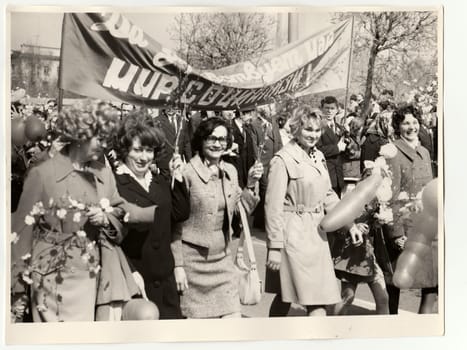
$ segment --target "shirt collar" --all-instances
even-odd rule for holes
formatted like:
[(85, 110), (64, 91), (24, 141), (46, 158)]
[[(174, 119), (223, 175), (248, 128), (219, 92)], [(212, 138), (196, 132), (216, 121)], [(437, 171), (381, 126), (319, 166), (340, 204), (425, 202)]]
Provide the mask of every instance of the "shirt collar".
[(117, 167), (116, 172), (116, 174), (119, 175), (126, 174), (130, 176), (138, 183), (148, 192), (149, 192), (149, 188), (152, 181), (152, 173), (151, 171), (147, 171), (143, 179), (138, 178), (133, 172), (126, 164), (122, 163)]

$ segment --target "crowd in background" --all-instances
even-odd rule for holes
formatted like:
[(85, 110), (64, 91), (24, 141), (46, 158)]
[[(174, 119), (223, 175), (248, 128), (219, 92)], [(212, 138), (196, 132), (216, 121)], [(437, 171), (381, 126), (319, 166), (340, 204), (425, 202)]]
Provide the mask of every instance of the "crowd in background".
[[(41, 223), (43, 232), (22, 233), (26, 216), (37, 203), (58, 202), (63, 194), (89, 207), (80, 232), (85, 232), (86, 242), (75, 242), (71, 254), (76, 260), (65, 262), (45, 279), (43, 274), (25, 282), (23, 269), (11, 278), (20, 279), (22, 287), (14, 290), (13, 302), (30, 309), (29, 316), (33, 321), (241, 317), (231, 247), (232, 238), (239, 237), (243, 227), (235, 207), (241, 202), (253, 217), (253, 226), (267, 232), (268, 243), (266, 291), (276, 294), (269, 316), (286, 316), (292, 302), (305, 305), (309, 315), (342, 314), (353, 299), (358, 283), (368, 283), (375, 298), (377, 314), (398, 313), (399, 291), (391, 282), (391, 275), (410, 228), (392, 225), (377, 225), (364, 215), (341, 232), (326, 234), (319, 230), (319, 221), (335, 204), (370, 173), (368, 163), (378, 158), (382, 146), (392, 142), (399, 151), (390, 165), (393, 172), (393, 194), (396, 199), (403, 191), (414, 197), (437, 172), (437, 107), (415, 99), (409, 103), (395, 103), (393, 90), (384, 90), (380, 96), (371, 96), (370, 110), (363, 112), (363, 95), (351, 95), (346, 107), (333, 96), (324, 97), (318, 106), (310, 106), (298, 101), (293, 108), (254, 108), (225, 112), (168, 108), (156, 110), (133, 106), (126, 109), (104, 102), (63, 107), (60, 113), (55, 99), (38, 106), (27, 106), (19, 100), (12, 103), (12, 116), (17, 119), (38, 118), (45, 126), (45, 132), (34, 139), (12, 144), (11, 193), (12, 230), (20, 239), (13, 247), (12, 260), (22, 260), (33, 249), (31, 259), (51, 260), (51, 250), (57, 243), (55, 223), (50, 217)], [(430, 282), (416, 287), (422, 288), (421, 312), (432, 312), (437, 294), (437, 280), (431, 275)], [(110, 200), (111, 213), (92, 209), (103, 197)], [(95, 276), (89, 277), (90, 256), (101, 264)], [(94, 241), (99, 243), (91, 252), (84, 248)], [(57, 303), (57, 285), (62, 291)], [(17, 319), (27, 320), (27, 311)], [(83, 248), (88, 264), (83, 264)], [(32, 242), (41, 241), (40, 249)], [(342, 281), (340, 289), (335, 277)]]

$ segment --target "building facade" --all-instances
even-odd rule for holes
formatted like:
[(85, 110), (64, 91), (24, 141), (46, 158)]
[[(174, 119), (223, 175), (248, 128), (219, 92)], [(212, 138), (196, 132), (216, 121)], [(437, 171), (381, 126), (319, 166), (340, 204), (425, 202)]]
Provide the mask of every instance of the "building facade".
[(11, 55), (11, 89), (22, 88), (26, 90), (26, 94), (32, 97), (45, 97), (56, 98), (58, 95), (58, 82), (60, 54), (60, 48), (48, 47), (34, 45), (22, 44), (20, 50), (12, 50)]

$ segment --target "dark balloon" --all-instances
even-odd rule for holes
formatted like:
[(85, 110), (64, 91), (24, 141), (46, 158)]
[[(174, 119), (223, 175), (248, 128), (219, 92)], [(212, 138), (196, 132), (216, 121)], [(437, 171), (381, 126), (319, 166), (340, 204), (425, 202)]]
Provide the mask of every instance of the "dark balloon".
[(25, 123), (23, 119), (18, 117), (16, 118), (11, 119), (11, 137), (12, 143), (16, 146), (22, 146), (26, 144), (28, 140), (25, 133)]
[(28, 139), (33, 142), (37, 142), (45, 137), (47, 132), (46, 129), (45, 125), (41, 120), (34, 116), (30, 116), (26, 121), (25, 134)]
[(425, 186), (425, 187), (422, 193), (422, 202), (424, 210), (425, 211), (427, 211), (430, 216), (437, 216), (438, 214), (438, 201), (437, 197), (438, 193), (438, 182), (437, 178), (432, 180)]

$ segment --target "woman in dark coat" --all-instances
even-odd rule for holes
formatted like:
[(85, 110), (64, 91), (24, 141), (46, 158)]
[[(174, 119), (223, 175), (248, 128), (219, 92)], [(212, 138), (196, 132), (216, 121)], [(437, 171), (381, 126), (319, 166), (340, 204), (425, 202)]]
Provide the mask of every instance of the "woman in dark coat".
[[(394, 141), (397, 151), (396, 157), (388, 159), (388, 161), (392, 175), (393, 215), (394, 219), (393, 229), (389, 233), (389, 239), (387, 243), (388, 251), (394, 268), (398, 257), (404, 248), (406, 238), (412, 234), (415, 228), (413, 222), (413, 214), (405, 217), (402, 212), (403, 208), (402, 197), (413, 199), (419, 196), (420, 191), (432, 178), (431, 160), (428, 150), (420, 145), (418, 135), (420, 127), (420, 116), (417, 110), (410, 105), (401, 108), (395, 112), (393, 119), (393, 125), (395, 133), (398, 138)], [(435, 259), (437, 247), (437, 239), (433, 244), (433, 256), (429, 257), (425, 263), (423, 270), (418, 272), (416, 281), (412, 288), (422, 288), (422, 296), (419, 313), (431, 313), (436, 299), (438, 282), (437, 277), (437, 267)], [(389, 308), (391, 314), (396, 314), (398, 309), (400, 290), (389, 282), (387, 286), (389, 297)]]
[(159, 172), (151, 172), (150, 168), (154, 159), (162, 149), (165, 140), (161, 131), (155, 127), (151, 118), (139, 110), (125, 118), (119, 130), (118, 139), (118, 154), (123, 163), (116, 168), (116, 180), (118, 189), (121, 196), (128, 201), (142, 207), (157, 206), (154, 212), (154, 220), (147, 224), (127, 224), (128, 232), (121, 245), (123, 250), (133, 266), (143, 277), (147, 297), (159, 307), (160, 319), (168, 319), (181, 318), (179, 298), (174, 277), (174, 260), (170, 247), (172, 239), (171, 234), (172, 222), (182, 221), (187, 219), (189, 215), (189, 207), (188, 194), (181, 173), (182, 164), (180, 155), (174, 155), (170, 163), (170, 172), (176, 179), (171, 191), (171, 179), (166, 177)]

